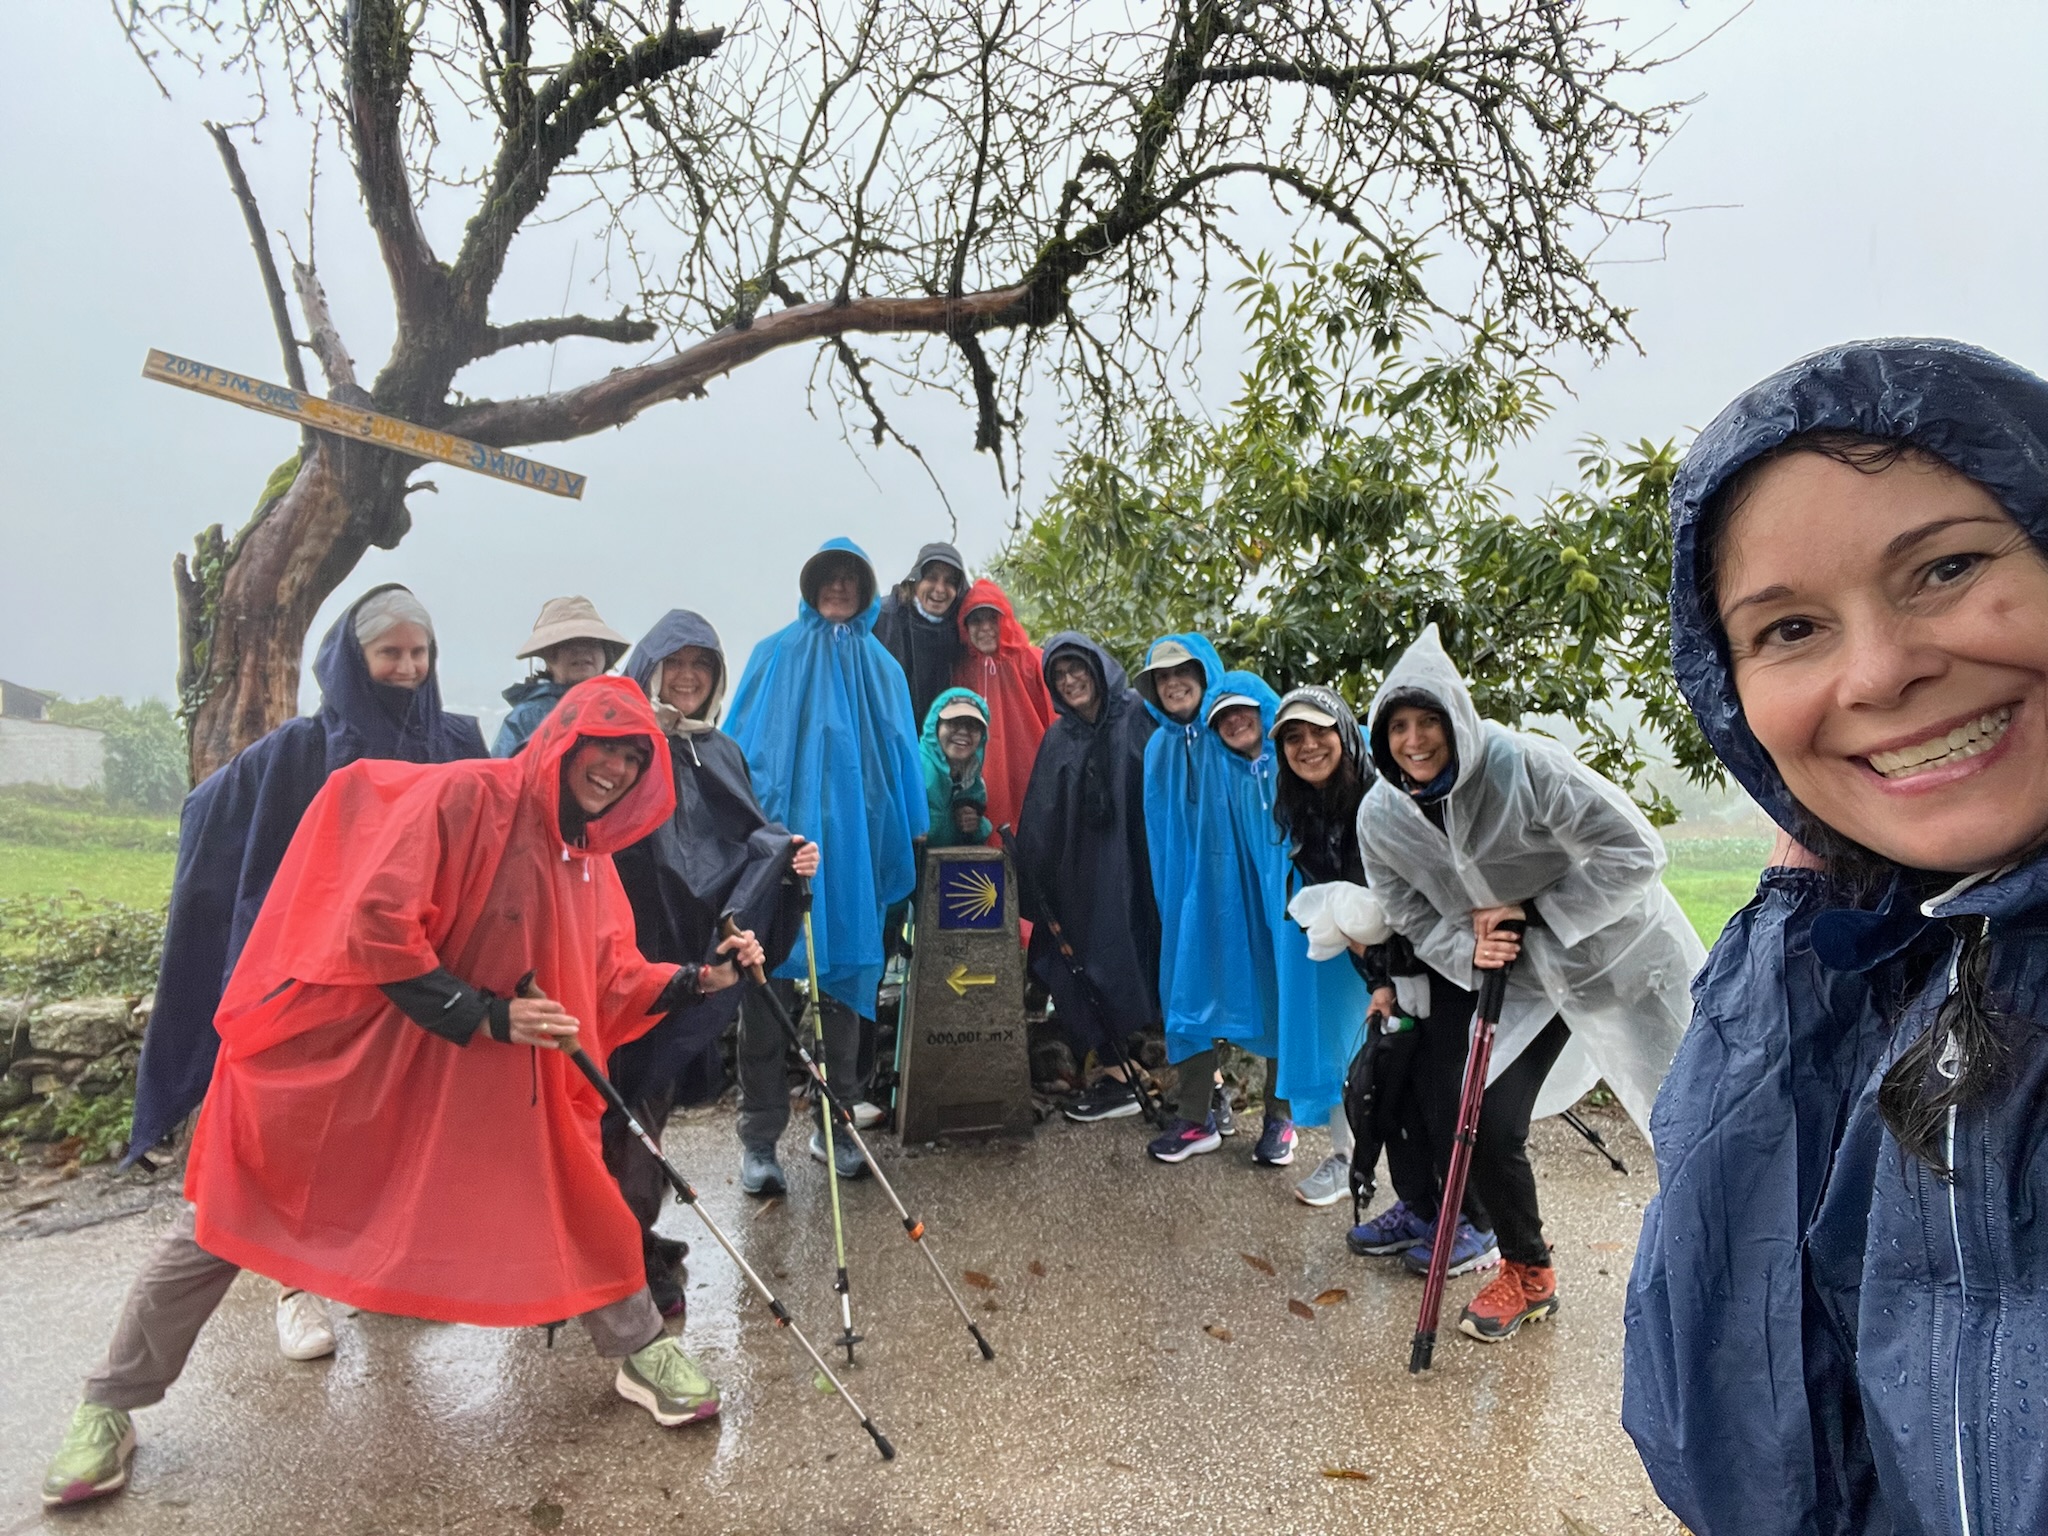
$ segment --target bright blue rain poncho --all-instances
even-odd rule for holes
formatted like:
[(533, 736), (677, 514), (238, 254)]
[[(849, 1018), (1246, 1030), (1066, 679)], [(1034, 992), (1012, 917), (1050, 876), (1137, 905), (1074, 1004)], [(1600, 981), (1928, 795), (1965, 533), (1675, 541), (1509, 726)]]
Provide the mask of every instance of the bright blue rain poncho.
[[(1661, 1190), (1647, 1211), (1627, 1299), (1623, 1420), (1662, 1499), (1700, 1536), (1991, 1536), (2048, 1530), (2047, 1404), (2048, 1293), (2048, 1029), (2048, 857), (2039, 852), (1943, 891), (1948, 878), (1900, 870), (1889, 894), (1861, 909), (1816, 869), (1767, 868), (1752, 903), (1730, 921), (1695, 985), (1696, 1014), (1652, 1116)], [(1689, 452), (1673, 489), (1672, 660), (1681, 688), (1719, 758), (1782, 826), (1799, 831), (1799, 807), (1743, 714), (1721, 625), (1701, 586), (1703, 522), (1722, 488), (1746, 465), (1794, 436), (1822, 429), (1917, 445), (1979, 484), (2048, 555), (2048, 381), (1988, 352), (1952, 341), (1903, 339), (1846, 344), (1800, 360), (1750, 389), (1710, 423)], [(1999, 1011), (2002, 1055), (1990, 1085), (1948, 1119), (1949, 1179), (1902, 1150), (1877, 1109), (1877, 1087), (1893, 1061), (1933, 1027), (1953, 988), (1963, 943), (1983, 943), (1983, 994)]]
[[(887, 906), (910, 895), (916, 881), (912, 841), (927, 831), (927, 816), (919, 737), (904, 671), (871, 632), (878, 608), (872, 565), (860, 547), (843, 538), (828, 541), (806, 566), (805, 596), (794, 622), (756, 645), (737, 685), (725, 729), (742, 749), (765, 816), (820, 844), (821, 868), (814, 885), (812, 914), (820, 979), (825, 990), (864, 1018), (873, 1019), (884, 960), (883, 917)], [(832, 552), (850, 555), (866, 568), (867, 607), (848, 621), (829, 624), (812, 604), (809, 573)], [(806, 957), (799, 946), (774, 974), (794, 978), (806, 974)]]
[(1253, 942), (1264, 886), (1258, 869), (1238, 857), (1229, 794), (1250, 789), (1223, 778), (1230, 752), (1205, 724), (1206, 708), (1225, 676), (1220, 657), (1205, 636), (1187, 634), (1164, 636), (1148, 649), (1147, 668), (1154, 666), (1162, 646), (1178, 645), (1204, 667), (1204, 700), (1188, 723), (1177, 722), (1157, 704), (1156, 677), (1141, 673), (1137, 687), (1159, 726), (1145, 748), (1145, 814), (1148, 851), (1161, 926), (1160, 994), (1169, 1060), (1178, 1063), (1224, 1038), (1260, 1055), (1272, 1056), (1276, 1045), (1272, 1022), (1279, 1002), (1270, 946)]
[(1279, 703), (1278, 694), (1254, 673), (1225, 672), (1205, 700), (1204, 713), (1219, 696), (1236, 695), (1255, 700), (1260, 715), (1260, 752), (1255, 760), (1231, 750), (1210, 730), (1221, 757), (1216, 779), (1226, 803), (1231, 842), (1225, 853), (1247, 877), (1245, 908), (1248, 930), (1239, 942), (1259, 952), (1254, 964), (1264, 988), (1264, 957), (1270, 954), (1273, 990), (1268, 1018), (1273, 1020), (1273, 1049), (1260, 1052), (1275, 1058), (1272, 1094), (1287, 1100), (1298, 1122), (1321, 1123), (1340, 1102), (1346, 1068), (1359, 1042), (1370, 997), (1357, 970), (1344, 958), (1319, 963), (1309, 959), (1306, 934), (1286, 913), (1292, 864), (1288, 839), (1276, 822), (1277, 748), (1269, 738)]

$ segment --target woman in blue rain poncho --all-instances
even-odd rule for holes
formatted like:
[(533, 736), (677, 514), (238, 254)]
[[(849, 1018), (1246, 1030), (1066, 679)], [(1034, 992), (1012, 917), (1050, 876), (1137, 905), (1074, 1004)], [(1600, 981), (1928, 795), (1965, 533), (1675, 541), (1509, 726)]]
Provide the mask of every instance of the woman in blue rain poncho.
[[(1462, 987), (1477, 987), (1477, 972), (1514, 960), (1495, 1043), (1469, 1178), (1498, 1239), (1501, 1273), (1463, 1312), (1461, 1331), (1490, 1343), (1557, 1309), (1556, 1279), (1525, 1146), (1530, 1118), (1565, 1110), (1602, 1077), (1641, 1127), (1691, 1013), (1687, 988), (1704, 955), (1696, 935), (1660, 879), (1667, 858), (1661, 840), (1626, 795), (1551, 739), (1484, 722), (1432, 625), (1395, 661), (1371, 707), (1370, 741), (1380, 776), (1360, 807), (1359, 834), (1368, 879), (1391, 924), (1429, 967)], [(1476, 1245), (1462, 1221), (1453, 1238), (1453, 1267)], [(1507, 919), (1527, 921), (1519, 942), (1496, 926)]]
[[(874, 569), (858, 546), (843, 538), (828, 541), (802, 568), (797, 620), (757, 645), (737, 685), (726, 730), (744, 751), (753, 785), (766, 817), (819, 844), (825, 856), (813, 893), (812, 918), (825, 1024), (827, 1076), (848, 1105), (864, 1102), (874, 1066), (873, 1021), (884, 960), (883, 915), (889, 905), (910, 895), (915, 883), (913, 843), (928, 827), (918, 731), (903, 670), (871, 632), (877, 609)], [(744, 1188), (762, 1196), (784, 1187), (773, 1146), (789, 1116), (780, 1038), (750, 1028), (743, 1031), (740, 1122)], [(806, 974), (806, 957), (800, 946), (774, 974), (789, 980)], [(839, 1142), (843, 1177), (858, 1177), (865, 1166), (848, 1143)], [(813, 1135), (813, 1154), (823, 1156), (822, 1137)]]
[(1692, 446), (1673, 490), (1672, 657), (1681, 688), (1721, 760), (1785, 831), (1752, 903), (1727, 926), (1695, 988), (1698, 1012), (1653, 1116), (1661, 1191), (1647, 1211), (1627, 1303), (1623, 1419), (1663, 1500), (1700, 1536), (1835, 1536), (1874, 1532), (1975, 1536), (2048, 1530), (2048, 1447), (2035, 1412), (2047, 1350), (2048, 1038), (2041, 1025), (2048, 959), (2048, 380), (1954, 341), (1895, 340), (1847, 344), (1796, 362), (1731, 403)]

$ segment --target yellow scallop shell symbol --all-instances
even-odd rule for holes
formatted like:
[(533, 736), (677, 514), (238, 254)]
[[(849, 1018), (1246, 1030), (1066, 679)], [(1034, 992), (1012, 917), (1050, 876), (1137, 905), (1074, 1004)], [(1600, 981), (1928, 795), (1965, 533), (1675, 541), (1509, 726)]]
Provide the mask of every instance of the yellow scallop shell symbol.
[(988, 874), (979, 870), (959, 872), (945, 891), (944, 897), (949, 912), (956, 920), (975, 921), (986, 919), (996, 910), (1000, 900), (1000, 889)]

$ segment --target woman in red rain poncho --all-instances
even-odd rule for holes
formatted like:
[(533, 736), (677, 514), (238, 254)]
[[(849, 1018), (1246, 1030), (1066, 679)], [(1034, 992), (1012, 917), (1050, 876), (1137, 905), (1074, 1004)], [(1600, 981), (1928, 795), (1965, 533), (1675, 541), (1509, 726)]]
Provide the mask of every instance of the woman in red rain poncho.
[[(158, 1401), (241, 1266), (367, 1310), (506, 1327), (581, 1316), (601, 1355), (621, 1360), (616, 1388), (667, 1425), (715, 1415), (718, 1391), (664, 1331), (646, 1286), (639, 1228), (601, 1159), (602, 1100), (554, 1045), (574, 1037), (600, 1062), (678, 1007), (737, 981), (731, 958), (709, 966), (651, 965), (634, 948), (634, 920), (610, 857), (670, 817), (674, 791), (664, 738), (646, 699), (628, 680), (604, 676), (573, 687), (516, 758), (427, 766), (364, 759), (332, 774), (303, 818), (235, 969), (216, 1020), (222, 1044), (188, 1160), (188, 1218), (152, 1256), (129, 1298), (106, 1360), (89, 1378), (71, 1437), (105, 1439), (107, 1454), (45, 1499), (68, 1504), (122, 1487), (133, 1437), (127, 1410)], [(760, 948), (747, 933), (720, 946), (743, 965), (757, 962)]]
[(1043, 677), (1039, 649), (1032, 644), (1001, 588), (987, 578), (975, 581), (960, 604), (958, 623), (967, 648), (954, 667), (953, 683), (977, 692), (989, 706), (989, 730), (982, 772), (988, 793), (986, 816), (994, 826), (1015, 826), (1041, 740), (1055, 715)]

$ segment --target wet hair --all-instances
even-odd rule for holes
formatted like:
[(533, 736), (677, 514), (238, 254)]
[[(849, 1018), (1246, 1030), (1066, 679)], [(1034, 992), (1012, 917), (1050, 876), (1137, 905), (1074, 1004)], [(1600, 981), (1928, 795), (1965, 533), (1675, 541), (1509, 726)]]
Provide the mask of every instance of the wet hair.
[[(1966, 920), (1960, 923), (1953, 982), (1934, 1022), (1885, 1072), (1876, 1095), (1880, 1117), (1905, 1154), (1921, 1161), (1945, 1181), (1953, 1176), (1944, 1148), (1948, 1113), (1979, 1098), (1990, 1086), (2006, 1053), (1999, 1011), (1985, 989), (1990, 949), (1988, 921)], [(1718, 622), (1718, 587), (1729, 529), (1770, 466), (1799, 454), (1813, 454), (1872, 476), (1904, 463), (1961, 473), (1943, 457), (1910, 438), (1886, 438), (1824, 428), (1795, 435), (1743, 465), (1716, 492), (1704, 508), (1698, 535), (1698, 590), (1704, 610)], [(1943, 877), (1905, 869), (1833, 829), (1788, 793), (1793, 813), (1790, 834), (1824, 863), (1823, 876), (1834, 899), (1862, 909), (1872, 906), (1899, 880), (1916, 904), (1948, 883)]]
[(1276, 754), (1278, 766), (1273, 816), (1282, 834), (1291, 838), (1322, 878), (1345, 878), (1346, 853), (1356, 840), (1356, 816), (1369, 784), (1357, 760), (1345, 747), (1344, 732), (1333, 727), (1321, 727), (1339, 736), (1338, 766), (1333, 774), (1317, 786), (1305, 781), (1286, 759), (1285, 740), (1286, 726), (1313, 724), (1296, 720), (1284, 724)]

